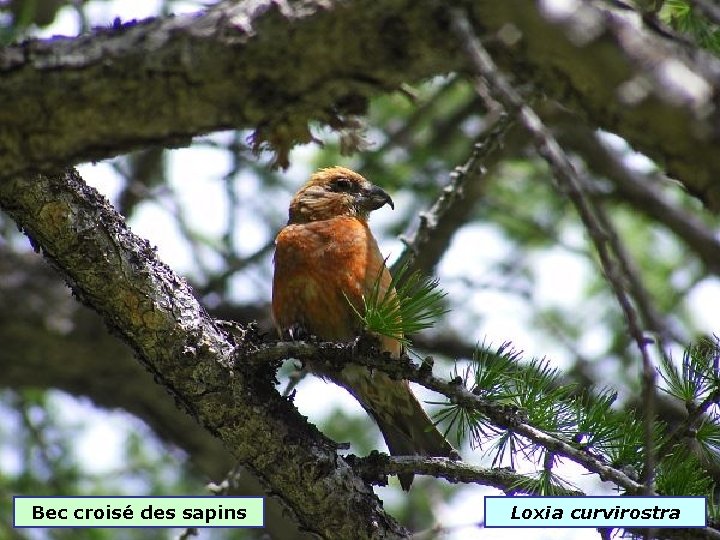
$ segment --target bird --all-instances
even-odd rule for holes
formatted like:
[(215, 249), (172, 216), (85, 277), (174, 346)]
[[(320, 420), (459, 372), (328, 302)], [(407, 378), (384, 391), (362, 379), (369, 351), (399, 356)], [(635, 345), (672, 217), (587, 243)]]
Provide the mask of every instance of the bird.
[[(272, 293), (272, 316), (280, 337), (296, 339), (298, 335), (311, 335), (325, 341), (350, 341), (362, 334), (363, 328), (358, 314), (363, 312), (363, 298), (379, 283), (379, 295), (393, 294), (391, 275), (368, 223), (369, 214), (387, 204), (394, 210), (392, 198), (382, 189), (348, 168), (335, 166), (318, 170), (297, 192), (290, 203), (287, 224), (276, 236)], [(314, 369), (310, 361), (309, 370), (345, 388), (362, 406), (376, 422), (392, 455), (417, 455), (439, 457), (454, 457), (456, 452), (430, 420), (405, 380), (396, 380), (377, 370), (373, 372), (363, 366), (346, 366), (339, 372), (327, 373)], [(393, 337), (379, 336), (381, 350), (398, 359), (403, 351), (403, 344)], [(413, 480), (413, 474), (399, 474), (402, 489), (408, 491)]]

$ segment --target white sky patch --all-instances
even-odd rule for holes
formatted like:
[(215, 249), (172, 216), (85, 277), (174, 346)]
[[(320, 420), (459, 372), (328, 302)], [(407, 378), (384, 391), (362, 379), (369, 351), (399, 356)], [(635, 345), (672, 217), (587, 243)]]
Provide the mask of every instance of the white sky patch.
[(88, 163), (81, 164), (77, 166), (77, 170), (86, 183), (96, 189), (107, 198), (112, 204), (116, 203), (123, 184), (120, 178), (113, 169), (108, 161), (103, 161), (96, 164)]
[(641, 153), (633, 150), (625, 140), (615, 134), (606, 131), (598, 130), (599, 139), (604, 144), (608, 146), (613, 150), (624, 154), (624, 161), (625, 165), (640, 173), (647, 173), (656, 168), (653, 162), (648, 157)]
[(508, 253), (508, 245), (494, 227), (484, 224), (470, 224), (457, 232), (454, 236), (450, 246), (439, 266), (439, 274), (446, 277), (461, 277), (468, 274), (479, 277), (490, 272), (490, 268), (493, 262), (502, 258)]
[(382, 254), (386, 259), (388, 266), (391, 266), (399, 257), (403, 251), (405, 246), (401, 240), (397, 238), (391, 238), (383, 240), (379, 240), (379, 246)]
[(642, 173), (646, 173), (652, 171), (655, 167), (654, 163), (646, 156), (638, 152), (632, 152), (625, 156), (624, 161), (625, 165), (630, 168), (638, 172)]
[(720, 306), (720, 279), (715, 277), (711, 277), (703, 280), (695, 286), (688, 296), (687, 303), (690, 307), (690, 311), (692, 315), (692, 320), (699, 330), (711, 334), (720, 334), (720, 314), (717, 307)]
[(87, 17), (96, 24), (111, 24), (116, 17), (120, 17), (122, 22), (126, 22), (126, 18), (139, 20), (154, 16), (161, 10), (162, 2), (158, 0), (146, 0), (132, 3), (132, 12), (128, 8), (128, 2), (120, 0), (90, 2), (86, 9)]
[(536, 277), (536, 290), (535, 299), (541, 304), (556, 305), (566, 307), (573, 307), (582, 295), (588, 275), (589, 267), (584, 259), (561, 248), (553, 248), (540, 252), (534, 252), (530, 254), (531, 264)]
[(120, 467), (124, 458), (124, 446), (125, 434), (128, 427), (128, 417), (127, 413), (109, 411), (96, 408), (89, 401), (78, 399), (60, 392), (53, 392), (50, 398), (61, 421), (69, 426), (73, 426), (82, 423), (83, 429), (76, 439), (73, 446), (76, 461), (82, 465), (83, 469), (89, 473), (100, 473)]
[(598, 134), (603, 143), (608, 144), (612, 148), (617, 151), (626, 150), (629, 148), (627, 141), (613, 133), (601, 130), (598, 130)]
[(242, 218), (238, 224), (239, 231), (236, 235), (237, 243), (235, 247), (238, 254), (250, 255), (256, 252), (264, 246), (269, 240), (267, 226), (254, 219), (245, 212), (241, 212)]
[[(8, 447), (4, 445), (0, 445), (0, 462), (2, 465), (0, 469), (5, 476), (14, 476), (20, 473), (23, 465), (18, 452), (16, 448)], [(6, 421), (7, 417), (3, 415), (2, 420)]]
[(225, 195), (224, 178), (231, 166), (229, 153), (221, 149), (201, 147), (192, 147), (172, 151), (168, 163), (168, 177), (188, 223), (195, 230), (202, 231), (204, 235), (215, 236), (222, 234), (227, 223), (228, 210)]
[[(476, 292), (472, 298), (472, 303), (476, 312), (482, 314), (483, 318), (479, 327), (475, 328), (469, 332), (475, 342), (483, 342), (495, 348), (504, 342), (511, 341), (515, 348), (524, 351), (524, 355), (531, 356), (538, 353), (533, 346), (534, 340), (532, 334), (528, 332), (527, 318), (529, 314), (527, 303), (513, 296), (490, 290)], [(456, 314), (456, 318), (462, 318), (463, 314)]]
[[(304, 378), (297, 387), (298, 391), (294, 402), (296, 406), (303, 414), (307, 414), (311, 420), (315, 419), (319, 423), (323, 422), (333, 412), (333, 408), (338, 408), (347, 414), (364, 414), (362, 407), (346, 390), (330, 382), (325, 381), (318, 377), (310, 375)], [(283, 385), (279, 391), (285, 390)]]
[(65, 6), (57, 12), (55, 20), (53, 24), (45, 28), (39, 29), (33, 33), (35, 37), (42, 38), (48, 38), (59, 35), (62, 36), (74, 36), (78, 34), (80, 29), (78, 22), (78, 17), (75, 9), (70, 6)]
[[(124, 0), (102, 0), (100, 1), (91, 1), (84, 5), (83, 9), (92, 26), (111, 26), (116, 17), (120, 18), (121, 22), (125, 23), (134, 20), (140, 20), (156, 16), (161, 12), (162, 0), (145, 0), (141, 2), (128, 2)], [(71, 36), (78, 35), (80, 29), (77, 11), (71, 6), (64, 6), (58, 12), (53, 24), (46, 28), (35, 31), (34, 36), (42, 38), (48, 38), (56, 35)], [(174, 2), (171, 12), (177, 15), (187, 13), (193, 13), (201, 11), (202, 7), (200, 2)]]
[(556, 19), (566, 18), (576, 12), (580, 3), (578, 0), (541, 0), (540, 5), (543, 12), (551, 18)]
[(134, 213), (130, 226), (133, 233), (148, 240), (152, 246), (157, 247), (159, 259), (167, 264), (176, 272), (182, 274), (191, 272), (195, 267), (190, 247), (186, 243), (178, 229), (174, 218), (156, 204), (151, 202), (146, 202), (138, 205)]

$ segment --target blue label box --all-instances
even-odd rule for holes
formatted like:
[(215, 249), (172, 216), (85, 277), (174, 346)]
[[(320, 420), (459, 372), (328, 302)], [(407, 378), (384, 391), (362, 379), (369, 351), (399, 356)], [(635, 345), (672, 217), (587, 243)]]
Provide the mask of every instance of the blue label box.
[(675, 528), (702, 527), (706, 526), (706, 497), (621, 497), (617, 496), (599, 497), (518, 497), (486, 496), (485, 501), (485, 527), (540, 528), (538, 527), (558, 528), (635, 527)]

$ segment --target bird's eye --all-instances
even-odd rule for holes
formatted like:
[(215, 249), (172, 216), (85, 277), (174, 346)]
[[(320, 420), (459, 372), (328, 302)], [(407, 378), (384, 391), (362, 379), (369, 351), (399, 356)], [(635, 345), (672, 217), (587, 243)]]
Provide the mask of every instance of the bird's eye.
[(332, 183), (334, 188), (339, 191), (353, 191), (354, 185), (349, 179), (341, 177), (336, 179)]

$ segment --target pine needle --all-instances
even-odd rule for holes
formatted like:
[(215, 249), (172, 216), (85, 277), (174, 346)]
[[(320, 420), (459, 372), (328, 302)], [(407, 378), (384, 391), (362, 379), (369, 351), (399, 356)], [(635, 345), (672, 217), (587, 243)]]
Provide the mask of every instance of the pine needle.
[(363, 308), (362, 313), (351, 304), (352, 308), (359, 317), (367, 331), (396, 339), (405, 345), (410, 344), (407, 336), (432, 327), (438, 318), (449, 311), (445, 307), (444, 299), (448, 293), (438, 288), (439, 280), (426, 278), (418, 272), (408, 273), (408, 266), (404, 264), (392, 278), (388, 291), (382, 291), (380, 286), (382, 271), (377, 277), (369, 294), (363, 296)]

